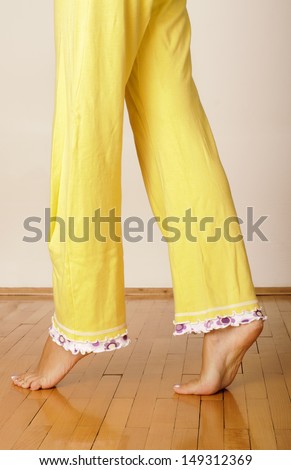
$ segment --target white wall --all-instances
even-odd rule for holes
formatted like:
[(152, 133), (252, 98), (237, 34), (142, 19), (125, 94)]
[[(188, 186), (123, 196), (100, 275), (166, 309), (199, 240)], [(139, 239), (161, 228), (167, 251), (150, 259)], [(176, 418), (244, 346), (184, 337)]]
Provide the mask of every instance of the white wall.
[[(255, 217), (269, 215), (262, 227), (269, 241), (264, 243), (256, 238), (253, 242), (245, 241), (255, 286), (291, 286), (291, 191), (290, 187), (291, 165), (291, 4), (290, 0), (188, 0), (188, 9), (192, 24), (192, 53), (193, 75), (212, 128), (223, 164), (229, 179), (238, 215), (245, 220), (247, 206), (253, 206)], [(0, 236), (0, 286), (12, 287), (51, 286), (51, 265), (45, 241), (29, 244), (21, 241), (25, 233), (22, 226), (24, 218), (33, 215), (43, 218), (45, 207), (49, 207), (49, 185), (51, 126), (53, 112), (54, 80), (53, 6), (52, 0), (8, 0), (0, 0), (1, 11), (0, 26), (0, 50), (1, 64), (0, 87), (0, 153), (1, 157), (0, 198), (1, 229)], [(156, 230), (155, 243), (124, 243), (125, 261), (125, 278), (127, 287), (147, 287), (172, 286), (166, 244), (159, 241), (160, 235)], [(146, 222), (152, 215), (145, 191), (136, 155), (130, 125), (125, 111), (123, 163), (123, 216), (138, 215)]]

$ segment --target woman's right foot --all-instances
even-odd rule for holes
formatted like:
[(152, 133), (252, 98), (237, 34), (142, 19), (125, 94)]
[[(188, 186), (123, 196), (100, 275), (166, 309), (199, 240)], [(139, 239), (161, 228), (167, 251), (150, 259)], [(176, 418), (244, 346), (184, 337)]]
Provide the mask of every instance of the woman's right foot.
[(54, 343), (49, 335), (45, 344), (39, 363), (35, 372), (28, 372), (15, 376), (11, 377), (14, 384), (20, 387), (33, 390), (48, 389), (53, 387), (62, 380), (78, 361), (86, 356), (80, 353), (74, 356), (70, 351), (66, 351), (63, 347)]
[(179, 394), (211, 395), (225, 388), (231, 384), (237, 374), (239, 367), (246, 352), (259, 336), (263, 329), (263, 320), (255, 320), (247, 324), (243, 324), (237, 327), (231, 326), (221, 329), (213, 330), (205, 334), (203, 344), (202, 361), (202, 365), (200, 377), (197, 381), (192, 381), (186, 384), (178, 385), (174, 385), (174, 391)]

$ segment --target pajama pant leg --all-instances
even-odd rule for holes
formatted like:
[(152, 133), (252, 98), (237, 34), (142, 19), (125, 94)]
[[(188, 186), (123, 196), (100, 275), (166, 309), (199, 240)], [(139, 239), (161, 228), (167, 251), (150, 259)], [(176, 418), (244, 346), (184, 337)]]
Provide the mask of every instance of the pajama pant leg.
[[(53, 266), (53, 288), (55, 308), (50, 334), (54, 341), (73, 353), (97, 352), (126, 346), (128, 342), (125, 312), (123, 257), (123, 249), (121, 241), (121, 222), (112, 218), (121, 216), (121, 165), (122, 135), (125, 87), (143, 35), (150, 18), (152, 0), (55, 0), (55, 42), (56, 60), (55, 109), (53, 127), (51, 166), (51, 195), (50, 204), (52, 221), (48, 246)], [(102, 218), (111, 216), (112, 223), (98, 223), (98, 208)]]
[[(126, 101), (133, 131), (140, 165), (152, 209), (159, 222), (162, 234), (168, 237), (168, 249), (172, 278), (175, 305), (174, 334), (206, 332), (231, 325), (235, 326), (265, 317), (256, 297), (246, 252), (228, 180), (219, 157), (216, 144), (192, 77), (190, 46), (191, 28), (185, 0), (168, 0), (158, 4), (153, 10), (150, 22), (138, 52), (126, 89)], [(198, 220), (189, 227), (183, 220), (187, 212)], [(176, 240), (172, 231), (167, 232), (166, 217), (170, 226), (178, 230)]]

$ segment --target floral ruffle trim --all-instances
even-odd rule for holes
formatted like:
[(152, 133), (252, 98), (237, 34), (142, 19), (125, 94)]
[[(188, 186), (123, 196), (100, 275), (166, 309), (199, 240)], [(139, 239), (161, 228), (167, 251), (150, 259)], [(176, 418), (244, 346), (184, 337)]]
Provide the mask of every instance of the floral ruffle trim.
[(202, 321), (192, 322), (185, 322), (181, 323), (173, 322), (175, 326), (175, 330), (173, 335), (180, 335), (186, 333), (206, 333), (211, 331), (211, 330), (223, 328), (230, 326), (238, 326), (249, 323), (255, 320), (266, 320), (267, 316), (263, 312), (261, 305), (260, 308), (250, 311), (245, 311), (238, 313), (233, 309), (232, 314), (224, 317), (218, 316), (212, 319)]
[(127, 331), (125, 334), (117, 336), (111, 339), (101, 340), (96, 340), (95, 342), (83, 341), (77, 341), (69, 340), (52, 325), (49, 329), (49, 333), (53, 341), (57, 344), (63, 347), (66, 351), (70, 351), (72, 354), (76, 355), (80, 353), (83, 355), (90, 353), (96, 353), (115, 350), (126, 346), (131, 342), (127, 335)]

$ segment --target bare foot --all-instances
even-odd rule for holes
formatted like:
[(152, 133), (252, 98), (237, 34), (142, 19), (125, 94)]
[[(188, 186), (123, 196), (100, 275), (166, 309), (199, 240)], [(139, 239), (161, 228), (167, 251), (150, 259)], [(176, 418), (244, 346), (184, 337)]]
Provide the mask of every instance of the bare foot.
[(70, 351), (66, 351), (63, 347), (58, 345), (52, 341), (51, 337), (49, 336), (45, 344), (39, 363), (35, 372), (26, 372), (26, 373), (11, 377), (14, 384), (20, 387), (33, 390), (46, 389), (54, 387), (72, 368), (81, 358), (86, 356), (81, 354), (73, 355)]
[(245, 353), (254, 342), (263, 330), (263, 320), (257, 320), (247, 324), (236, 327), (229, 326), (223, 329), (217, 329), (205, 334), (203, 344), (202, 361), (202, 365), (200, 377), (197, 381), (192, 381), (186, 384), (174, 386), (175, 393), (181, 394), (210, 395), (223, 389), (231, 384), (235, 377)]

